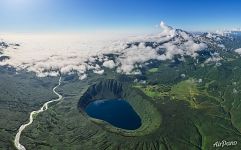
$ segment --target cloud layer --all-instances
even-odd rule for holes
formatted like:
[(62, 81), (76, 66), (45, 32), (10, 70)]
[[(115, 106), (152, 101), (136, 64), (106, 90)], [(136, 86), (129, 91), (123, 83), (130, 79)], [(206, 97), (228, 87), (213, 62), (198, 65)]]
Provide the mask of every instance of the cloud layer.
[(237, 48), (239, 49), (235, 49), (234, 51), (239, 54), (241, 55), (241, 48)]
[[(15, 42), (20, 43), (21, 46), (17, 48), (13, 46), (6, 48), (4, 48), (1, 55), (7, 56), (10, 58), (0, 61), (0, 65), (8, 65), (14, 67), (18, 70), (22, 70), (22, 69), (36, 73), (38, 77), (49, 76), (56, 76), (60, 73), (65, 74), (77, 73), (82, 80), (88, 76), (86, 72), (91, 70), (95, 73), (99, 74), (103, 74), (105, 68), (116, 69), (117, 73), (134, 74), (141, 73), (138, 69), (150, 60), (165, 60), (172, 59), (176, 55), (182, 57), (187, 55), (195, 58), (198, 54), (197, 52), (207, 48), (206, 44), (197, 40), (199, 38), (184, 31), (175, 29), (166, 25), (162, 21), (160, 24), (161, 32), (158, 34), (137, 36), (124, 39), (112, 38), (112, 37), (103, 39), (101, 38), (85, 38), (85, 35), (81, 38), (77, 36), (35, 36), (29, 35), (22, 37), (2, 37), (9, 42)], [(20, 42), (17, 40), (19, 39), (23, 40)]]

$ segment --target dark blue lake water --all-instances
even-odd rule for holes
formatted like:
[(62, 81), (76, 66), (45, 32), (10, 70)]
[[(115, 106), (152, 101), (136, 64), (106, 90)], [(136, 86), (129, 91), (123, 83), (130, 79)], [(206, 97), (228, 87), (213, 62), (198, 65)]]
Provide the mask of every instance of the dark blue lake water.
[(98, 119), (103, 120), (111, 124), (116, 127), (129, 130), (133, 130), (139, 128), (141, 125), (141, 119), (128, 102), (124, 100), (116, 99), (112, 99), (114, 100), (98, 100), (87, 105), (86, 109), (85, 110), (86, 112), (90, 117)]

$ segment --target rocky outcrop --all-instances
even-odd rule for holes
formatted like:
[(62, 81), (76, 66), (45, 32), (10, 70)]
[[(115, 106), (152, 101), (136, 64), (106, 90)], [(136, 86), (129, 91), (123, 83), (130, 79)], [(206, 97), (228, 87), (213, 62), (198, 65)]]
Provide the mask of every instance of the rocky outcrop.
[(10, 46), (6, 43), (1, 41), (0, 42), (0, 48), (4, 48), (4, 49)]
[(84, 108), (90, 103), (96, 100), (105, 99), (123, 98), (123, 87), (122, 83), (112, 79), (110, 79), (108, 80), (100, 81), (99, 83), (95, 84), (90, 87), (89, 88), (83, 95), (80, 99), (79, 102), (78, 106), (83, 109)]
[(3, 61), (10, 58), (9, 56), (0, 56), (0, 61)]

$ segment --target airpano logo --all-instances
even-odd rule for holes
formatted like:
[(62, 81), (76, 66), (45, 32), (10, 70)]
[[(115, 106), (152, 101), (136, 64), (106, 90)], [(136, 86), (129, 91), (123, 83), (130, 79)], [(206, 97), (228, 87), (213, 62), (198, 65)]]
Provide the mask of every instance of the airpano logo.
[(239, 143), (236, 141), (229, 141), (224, 140), (220, 141), (216, 141), (213, 145), (213, 147), (223, 147), (228, 146), (226, 147), (231, 146), (235, 146)]

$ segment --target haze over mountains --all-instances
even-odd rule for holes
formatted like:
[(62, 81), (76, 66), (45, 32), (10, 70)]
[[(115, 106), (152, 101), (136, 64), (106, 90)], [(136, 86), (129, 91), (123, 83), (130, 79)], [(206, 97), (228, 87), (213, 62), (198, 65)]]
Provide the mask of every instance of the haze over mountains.
[[(167, 60), (171, 60), (176, 56), (180, 61), (184, 61), (184, 56), (190, 56), (194, 58), (198, 56), (200, 51), (213, 47), (225, 50), (225, 47), (222, 43), (222, 38), (228, 38), (227, 34), (231, 32), (225, 32), (221, 34), (207, 33), (195, 34), (197, 33), (191, 33), (165, 25), (163, 21), (160, 24), (161, 31), (157, 34), (136, 36), (132, 37), (124, 38), (111, 37), (107, 38), (87, 38), (74, 35), (66, 37), (62, 37), (58, 35), (52, 36), (41, 36), (25, 35), (25, 37), (21, 37), (21, 42), (18, 41), (19, 37), (13, 36), (9, 36), (4, 39), (8, 44), (2, 42), (1, 59), (0, 65), (2, 66), (6, 65), (11, 66), (19, 70), (25, 70), (35, 72), (37, 76), (41, 77), (48, 76), (57, 76), (60, 72), (63, 74), (68, 74), (77, 73), (80, 79), (84, 79), (88, 76), (87, 71), (92, 71), (98, 74), (104, 74), (104, 68), (115, 68), (117, 72), (128, 74), (141, 74), (141, 68), (149, 63), (150, 60), (158, 60), (162, 61)], [(210, 57), (208, 61), (217, 61), (222, 59), (217, 52), (211, 52)], [(10, 43), (18, 43), (17, 45)]]

